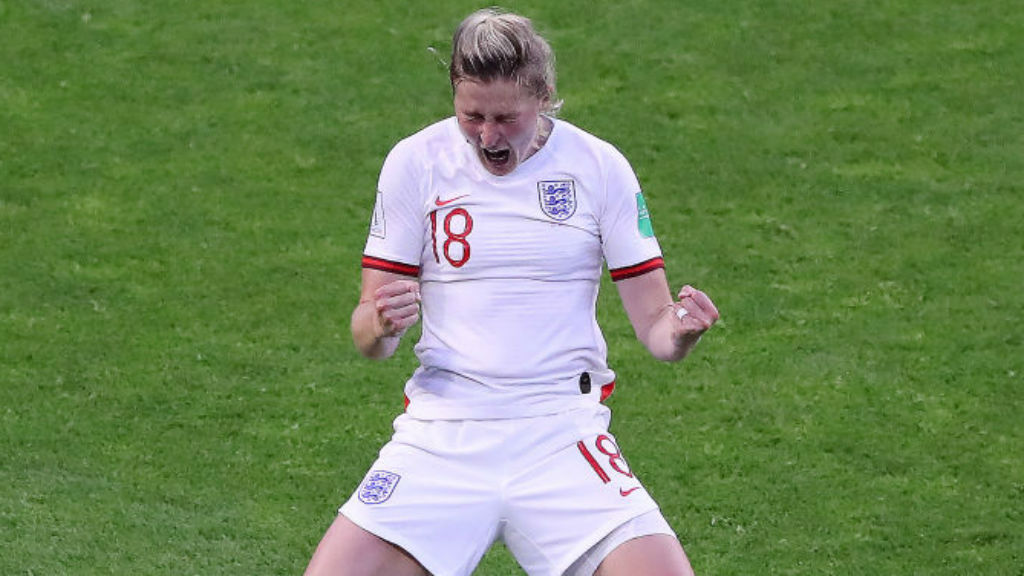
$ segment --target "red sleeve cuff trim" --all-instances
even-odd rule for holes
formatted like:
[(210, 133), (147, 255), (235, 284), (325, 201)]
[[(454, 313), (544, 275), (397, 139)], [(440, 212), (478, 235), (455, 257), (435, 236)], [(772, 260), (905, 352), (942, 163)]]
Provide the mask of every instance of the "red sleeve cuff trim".
[(414, 277), (418, 277), (421, 269), (417, 266), (376, 258), (364, 255), (362, 258), (362, 267)]
[(656, 257), (646, 261), (632, 266), (610, 270), (610, 274), (613, 281), (617, 281), (641, 275), (656, 269), (662, 269), (665, 267), (663, 257)]

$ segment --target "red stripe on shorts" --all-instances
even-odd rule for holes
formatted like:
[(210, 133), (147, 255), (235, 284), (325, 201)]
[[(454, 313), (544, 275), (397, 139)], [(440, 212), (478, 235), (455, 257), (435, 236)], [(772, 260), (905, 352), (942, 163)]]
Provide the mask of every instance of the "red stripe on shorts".
[(609, 383), (602, 386), (601, 389), (600, 402), (604, 402), (607, 398), (611, 396), (614, 391), (615, 387), (615, 380)]

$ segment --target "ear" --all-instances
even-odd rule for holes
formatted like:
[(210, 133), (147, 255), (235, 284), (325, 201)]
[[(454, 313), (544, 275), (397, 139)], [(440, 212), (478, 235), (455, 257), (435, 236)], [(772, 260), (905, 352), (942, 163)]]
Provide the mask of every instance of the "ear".
[(552, 101), (551, 97), (552, 93), (552, 86), (545, 86), (545, 90), (543, 94), (539, 95), (539, 100), (540, 108), (543, 112), (550, 108)]

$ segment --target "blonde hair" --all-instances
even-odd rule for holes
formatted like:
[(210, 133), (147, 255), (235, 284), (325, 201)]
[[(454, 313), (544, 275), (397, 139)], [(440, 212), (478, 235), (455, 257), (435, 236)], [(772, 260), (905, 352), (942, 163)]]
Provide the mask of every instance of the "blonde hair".
[(528, 18), (496, 8), (487, 8), (472, 13), (461, 22), (453, 35), (451, 63), (449, 69), (453, 91), (458, 82), (467, 78), (487, 82), (499, 79), (512, 80), (546, 103), (545, 112), (553, 115), (562, 105), (556, 98), (554, 55), (547, 41), (536, 32)]

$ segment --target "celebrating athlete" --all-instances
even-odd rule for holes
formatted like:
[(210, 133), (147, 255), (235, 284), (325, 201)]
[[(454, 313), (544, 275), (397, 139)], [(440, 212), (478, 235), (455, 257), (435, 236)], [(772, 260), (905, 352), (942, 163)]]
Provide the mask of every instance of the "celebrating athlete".
[(306, 570), (308, 575), (470, 575), (490, 546), (500, 538), (529, 575), (684, 575), (693, 573), (680, 543), (608, 431), (610, 411), (603, 403), (616, 385), (595, 311), (602, 270), (606, 264), (636, 335), (656, 359), (680, 361), (719, 317), (713, 302), (701, 291), (686, 285), (673, 298), (641, 188), (628, 161), (611, 145), (554, 116), (558, 108), (552, 51), (525, 17), (490, 9), (469, 15), (455, 31), (450, 69), (455, 114), (397, 143), (384, 162), (362, 265), (362, 294), (350, 320), (354, 341), (364, 356), (381, 359), (391, 356), (407, 329), (422, 319), (422, 334), (414, 349), (420, 365), (405, 384), (406, 411), (394, 421), (395, 433), (325, 535)]

